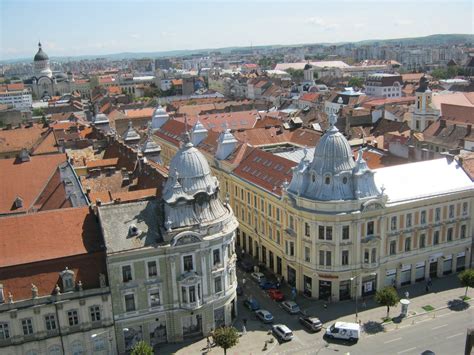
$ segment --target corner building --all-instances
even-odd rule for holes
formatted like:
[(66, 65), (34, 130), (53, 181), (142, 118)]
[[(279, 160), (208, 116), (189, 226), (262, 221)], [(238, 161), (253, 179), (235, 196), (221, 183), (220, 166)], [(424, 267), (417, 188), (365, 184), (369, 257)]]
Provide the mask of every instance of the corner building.
[[(385, 285), (401, 286), (459, 271), (472, 265), (472, 211), (474, 184), (456, 160), (449, 157), (371, 170), (367, 165), (363, 151), (359, 151), (355, 160), (347, 141), (335, 126), (336, 119), (333, 115), (331, 126), (318, 142), (313, 157), (307, 155), (297, 164), (292, 161), (255, 147), (238, 142), (229, 146), (227, 157), (218, 156), (222, 146), (221, 138), (230, 132), (218, 134), (212, 131), (204, 132), (204, 138), (196, 141), (195, 145), (203, 152), (222, 186), (221, 196), (228, 195), (235, 215), (239, 222), (236, 241), (240, 248), (309, 297), (323, 299), (341, 300), (374, 293)], [(166, 165), (178, 146), (177, 135), (185, 130), (184, 124), (170, 119), (154, 134), (162, 148), (162, 159)], [(194, 138), (202, 138), (201, 128), (196, 124), (192, 131)]]
[(162, 198), (155, 200), (99, 207), (99, 216), (107, 251), (107, 265), (110, 281), (118, 347), (120, 353), (130, 350), (136, 342), (142, 339), (155, 346), (163, 342), (178, 342), (192, 336), (204, 336), (217, 327), (230, 324), (236, 313), (236, 290), (237, 282), (235, 270), (236, 255), (234, 246), (237, 221), (228, 203), (222, 203), (219, 197), (219, 185), (203, 155), (195, 148), (186, 135), (184, 143), (172, 159), (169, 168), (169, 177), (163, 189)]
[(282, 253), (263, 242), (262, 246), (283, 259), (283, 274), (289, 283), (308, 296), (322, 299), (343, 300), (358, 295), (367, 296), (388, 285), (401, 286), (458, 271), (469, 265), (472, 239), (471, 212), (473, 185), (471, 180), (454, 159), (440, 159), (371, 170), (364, 159), (362, 148), (358, 153), (358, 158), (354, 159), (348, 142), (335, 126), (336, 117), (332, 115), (329, 128), (317, 146), (312, 160), (303, 159), (293, 170), (291, 182), (285, 186), (282, 196), (282, 206), (287, 212), (283, 236), (284, 248)]

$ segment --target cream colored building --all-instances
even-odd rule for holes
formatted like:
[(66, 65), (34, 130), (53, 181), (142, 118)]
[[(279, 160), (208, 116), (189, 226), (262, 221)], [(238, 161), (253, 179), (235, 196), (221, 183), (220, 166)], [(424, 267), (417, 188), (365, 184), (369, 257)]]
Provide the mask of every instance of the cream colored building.
[[(285, 159), (254, 149), (236, 163), (240, 147), (225, 159), (219, 159), (208, 144), (196, 145), (203, 150), (221, 184), (223, 194), (228, 194), (233, 208), (240, 225), (237, 234), (237, 244), (306, 295), (316, 298), (339, 300), (354, 297), (356, 290), (359, 295), (369, 295), (385, 285), (402, 286), (455, 272), (472, 265), (471, 250), (473, 230), (472, 224), (473, 184), (456, 160), (440, 159), (372, 170), (368, 168), (361, 151), (355, 161), (347, 141), (334, 125), (334, 116), (332, 126), (321, 139), (312, 158), (304, 158), (298, 165), (285, 163)], [(162, 147), (162, 157), (165, 165), (176, 146), (170, 134), (161, 131), (157, 136)]]

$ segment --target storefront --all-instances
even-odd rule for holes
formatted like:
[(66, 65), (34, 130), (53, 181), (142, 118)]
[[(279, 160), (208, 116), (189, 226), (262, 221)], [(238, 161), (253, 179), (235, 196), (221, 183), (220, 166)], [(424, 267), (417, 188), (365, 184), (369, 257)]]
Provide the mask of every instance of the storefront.
[(453, 255), (448, 255), (444, 257), (443, 266), (443, 275), (447, 275), (452, 273), (452, 261)]
[(167, 342), (166, 322), (165, 318), (161, 319), (156, 318), (154, 322), (150, 323), (148, 327), (150, 332), (150, 345), (153, 347), (161, 343)]
[(351, 291), (350, 293), (351, 285), (351, 280), (344, 280), (346, 281), (341, 281), (339, 284), (339, 300), (346, 300), (351, 298)]
[(403, 264), (401, 270), (400, 283), (402, 286), (410, 284), (411, 280), (411, 271), (412, 265), (410, 264)]
[(214, 310), (214, 329), (224, 326), (225, 326), (225, 307), (221, 307), (219, 308)]
[(296, 286), (296, 273), (295, 269), (291, 267), (288, 264), (287, 269), (287, 280), (288, 284), (292, 286)]
[(396, 284), (396, 269), (391, 269), (386, 271), (385, 286), (392, 286)]
[(456, 271), (461, 271), (465, 269), (465, 253), (464, 251), (457, 254), (456, 267)]
[(376, 275), (371, 275), (367, 276), (362, 277), (362, 296), (367, 296), (375, 294), (376, 290)]
[(415, 268), (416, 266), (415, 276), (415, 280), (416, 282), (423, 281), (425, 278), (425, 262), (423, 261), (416, 263)]
[(332, 282), (330, 281), (323, 280), (319, 280), (319, 299), (324, 300), (329, 300), (331, 296)]
[(439, 258), (444, 254), (442, 253), (436, 253), (438, 254), (434, 254), (429, 257), (429, 274), (430, 278), (432, 278), (437, 277), (438, 263), (438, 258)]
[(304, 275), (303, 277), (304, 289), (303, 291), (305, 296), (309, 297), (312, 297), (312, 278), (308, 276)]

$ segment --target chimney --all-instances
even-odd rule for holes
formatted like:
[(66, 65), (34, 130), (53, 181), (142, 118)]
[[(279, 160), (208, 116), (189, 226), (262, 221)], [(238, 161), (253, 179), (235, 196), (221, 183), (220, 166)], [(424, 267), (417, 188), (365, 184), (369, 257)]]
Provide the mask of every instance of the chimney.
[(472, 129), (472, 125), (470, 124), (468, 124), (467, 127), (466, 136), (469, 136), (471, 133)]

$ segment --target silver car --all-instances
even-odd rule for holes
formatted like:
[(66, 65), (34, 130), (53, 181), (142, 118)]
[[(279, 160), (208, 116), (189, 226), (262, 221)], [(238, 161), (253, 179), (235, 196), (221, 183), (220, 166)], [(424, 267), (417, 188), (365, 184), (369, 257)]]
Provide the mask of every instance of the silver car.
[(258, 319), (259, 319), (264, 323), (272, 323), (274, 319), (273, 315), (268, 311), (266, 310), (261, 309), (256, 311), (255, 312), (255, 313)]
[(286, 310), (288, 313), (293, 314), (297, 314), (300, 312), (300, 308), (299, 307), (295, 302), (291, 301), (285, 301), (281, 303), (282, 308)]

